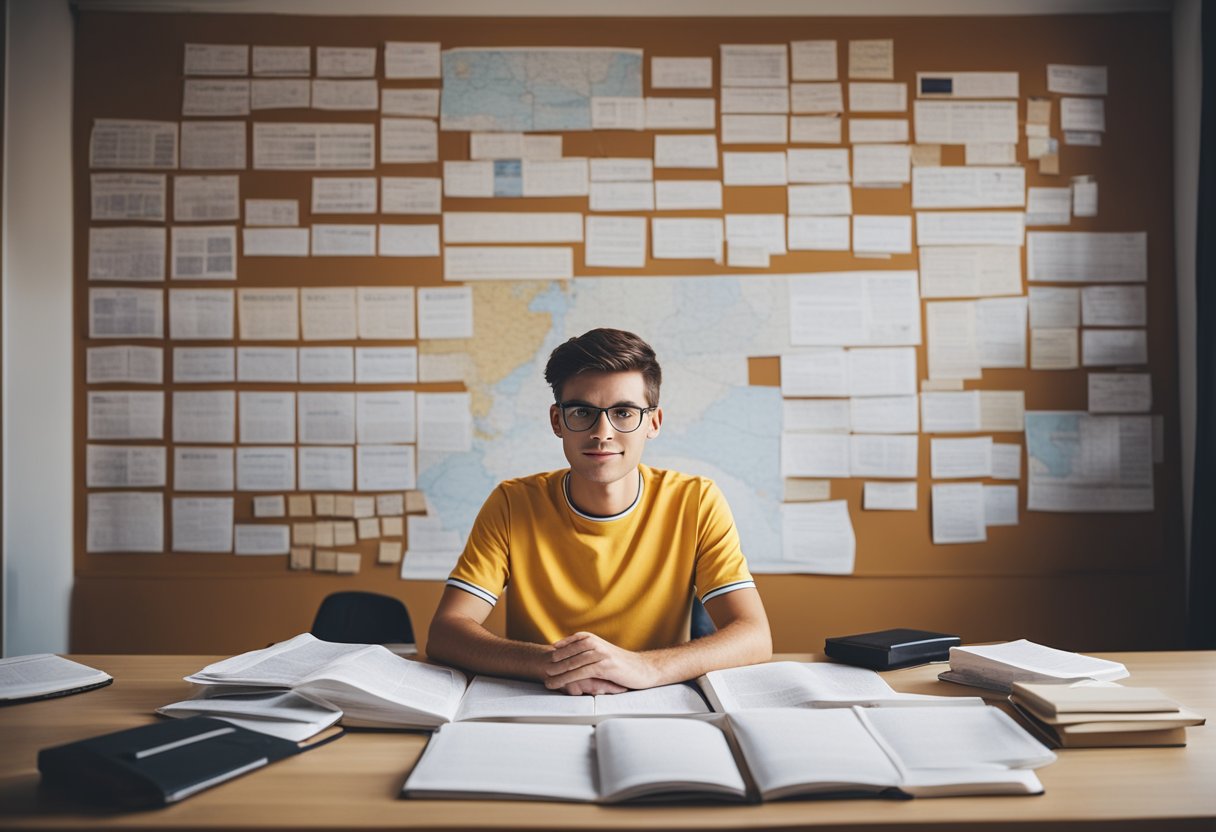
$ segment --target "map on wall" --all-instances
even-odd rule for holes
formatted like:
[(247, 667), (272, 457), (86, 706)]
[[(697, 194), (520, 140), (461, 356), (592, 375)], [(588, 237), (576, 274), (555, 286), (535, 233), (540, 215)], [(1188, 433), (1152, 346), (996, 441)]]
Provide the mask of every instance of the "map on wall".
[[(710, 477), (722, 490), (731, 506), (752, 571), (774, 571), (782, 558), (779, 448), (782, 414), (780, 389), (748, 385), (748, 355), (778, 355), (788, 344), (788, 284), (784, 277), (749, 276), (746, 280), (730, 277), (587, 278), (564, 282), (481, 283), (473, 285), (476, 336), (468, 341), (423, 343), (422, 352), (468, 352), (467, 381), (475, 425), (472, 450), (465, 453), (420, 453), (418, 483), (441, 526), (464, 540), (484, 500), (500, 480), (567, 467), (560, 446), (548, 426), (548, 406), (554, 399), (542, 376), (550, 352), (563, 341), (602, 325), (634, 331), (653, 345), (663, 370), (661, 401), (665, 417), (660, 435), (646, 446), (644, 463)], [(454, 563), (456, 552), (411, 552), (406, 567), (445, 574)]]
[(592, 98), (639, 98), (642, 94), (643, 50), (601, 49), (503, 49), (452, 49), (442, 54), (441, 130), (449, 131), (522, 132), (539, 131), (583, 131), (592, 129)]

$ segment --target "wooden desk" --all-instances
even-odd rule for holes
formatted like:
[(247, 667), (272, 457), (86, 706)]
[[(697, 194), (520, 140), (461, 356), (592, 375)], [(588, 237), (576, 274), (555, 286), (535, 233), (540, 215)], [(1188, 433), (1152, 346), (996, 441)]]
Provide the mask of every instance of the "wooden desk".
[[(354, 732), (327, 747), (286, 760), (160, 811), (103, 815), (73, 807), (40, 790), (35, 754), (41, 748), (152, 721), (154, 707), (186, 697), (189, 687), (179, 679), (216, 658), (199, 656), (73, 656), (78, 660), (111, 673), (116, 679), (110, 687), (72, 697), (0, 708), (0, 828), (127, 828), (266, 829), (271, 828), (412, 829), (786, 829), (893, 830), (1082, 828), (1108, 830), (1216, 829), (1216, 703), (1216, 652), (1104, 654), (1128, 665), (1132, 683), (1154, 687), (1210, 718), (1207, 726), (1189, 729), (1187, 748), (1062, 750), (1057, 762), (1037, 772), (1047, 791), (1044, 796), (925, 799), (908, 801), (874, 800), (803, 801), (742, 806), (606, 807), (535, 802), (398, 801), (396, 794), (425, 743), (426, 734)], [(886, 673), (893, 688), (909, 692), (962, 694), (976, 691), (936, 681), (939, 665)]]

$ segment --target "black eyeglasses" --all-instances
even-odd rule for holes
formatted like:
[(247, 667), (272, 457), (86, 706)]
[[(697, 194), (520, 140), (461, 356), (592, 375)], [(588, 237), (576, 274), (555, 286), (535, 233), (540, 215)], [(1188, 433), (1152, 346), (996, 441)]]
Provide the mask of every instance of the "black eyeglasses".
[(563, 422), (568, 430), (575, 432), (589, 431), (599, 420), (601, 414), (606, 414), (611, 425), (617, 432), (626, 433), (636, 431), (641, 425), (645, 414), (658, 408), (654, 407), (645, 408), (629, 405), (616, 405), (604, 408), (578, 403), (566, 403), (558, 402), (557, 405), (561, 412)]

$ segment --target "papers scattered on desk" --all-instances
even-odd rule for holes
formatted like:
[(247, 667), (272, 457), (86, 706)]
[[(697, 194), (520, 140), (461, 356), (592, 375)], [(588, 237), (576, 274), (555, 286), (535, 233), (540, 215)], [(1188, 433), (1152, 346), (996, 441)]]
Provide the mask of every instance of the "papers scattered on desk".
[(177, 702), (158, 708), (157, 713), (171, 717), (180, 718), (202, 715), (224, 720), (245, 728), (296, 742), (301, 742), (319, 733), (338, 721), (343, 715), (341, 710), (314, 702), (299, 694), (289, 691), (226, 692), (221, 689), (208, 688), (202, 697)]
[(110, 675), (102, 671), (53, 654), (33, 654), (0, 659), (0, 702), (11, 703), (24, 700), (49, 698), (81, 692), (109, 684), (113, 680)]
[(950, 670), (938, 675), (941, 680), (1008, 692), (1013, 682), (1052, 682), (1056, 683), (1086, 679), (1109, 681), (1127, 677), (1129, 673), (1121, 663), (1056, 649), (1022, 639), (994, 645), (953, 647), (950, 652)]

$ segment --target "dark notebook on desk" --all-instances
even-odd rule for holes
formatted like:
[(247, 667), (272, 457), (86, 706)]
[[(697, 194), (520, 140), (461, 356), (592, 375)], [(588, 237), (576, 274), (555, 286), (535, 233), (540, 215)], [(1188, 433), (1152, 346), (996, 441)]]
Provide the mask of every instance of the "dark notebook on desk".
[(336, 728), (299, 744), (207, 717), (190, 718), (160, 722), (46, 749), (39, 752), (38, 767), (46, 784), (58, 787), (87, 801), (122, 808), (147, 808), (167, 805), (271, 763), (336, 739), (343, 732)]
[(877, 670), (888, 670), (931, 662), (948, 660), (950, 647), (959, 645), (961, 640), (958, 636), (906, 628), (900, 628), (875, 632), (825, 639), (825, 652), (829, 657), (845, 663)]

